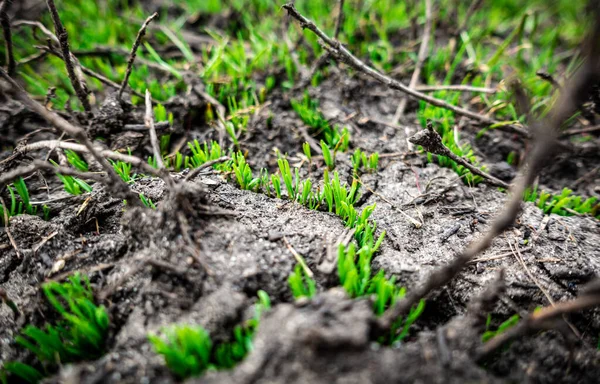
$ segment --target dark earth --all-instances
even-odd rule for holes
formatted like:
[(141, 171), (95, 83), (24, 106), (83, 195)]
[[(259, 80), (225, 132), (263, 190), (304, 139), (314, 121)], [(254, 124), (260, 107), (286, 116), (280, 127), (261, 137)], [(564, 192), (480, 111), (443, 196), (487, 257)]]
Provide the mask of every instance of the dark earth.
[[(69, 196), (56, 178), (34, 174), (26, 179), (34, 201), (46, 201), (52, 212), (49, 220), (24, 214), (11, 218), (10, 229), (21, 255), (13, 249), (3, 228), (0, 234), (0, 286), (24, 313), (16, 319), (7, 305), (0, 306), (0, 363), (14, 360), (29, 361), (33, 358), (15, 345), (14, 338), (25, 324), (43, 325), (49, 311), (39, 287), (49, 279), (60, 280), (76, 271), (89, 275), (97, 299), (109, 309), (111, 324), (107, 354), (96, 360), (64, 366), (45, 383), (167, 383), (176, 381), (146, 337), (172, 323), (203, 325), (216, 340), (228, 338), (234, 326), (252, 315), (258, 289), (269, 293), (274, 307), (264, 315), (253, 343), (254, 349), (241, 364), (228, 371), (211, 371), (189, 382), (216, 383), (559, 383), (597, 383), (600, 376), (600, 352), (597, 347), (600, 330), (600, 308), (569, 315), (568, 319), (581, 335), (571, 349), (558, 331), (544, 331), (513, 341), (484, 361), (475, 361), (472, 354), (480, 344), (487, 314), (492, 312), (494, 326), (516, 313), (523, 315), (549, 303), (544, 291), (556, 302), (574, 299), (585, 284), (600, 275), (600, 222), (592, 217), (545, 215), (533, 203), (525, 203), (517, 222), (453, 280), (427, 298), (426, 308), (404, 343), (390, 347), (377, 344), (373, 336), (375, 319), (369, 299), (350, 300), (338, 283), (332, 249), (349, 234), (342, 221), (332, 213), (311, 210), (291, 202), (244, 190), (215, 171), (207, 170), (183, 186), (194, 214), (187, 213), (192, 240), (197, 244), (204, 267), (187, 252), (164, 181), (144, 176), (130, 187), (155, 201), (157, 210), (126, 206), (97, 182), (91, 195)], [(377, 122), (390, 120), (402, 95), (370, 80), (331, 66), (327, 80), (308, 92), (319, 100), (325, 117), (348, 125), (355, 146), (381, 155), (378, 172), (365, 175), (357, 210), (374, 203), (378, 205), (371, 217), (387, 235), (374, 260), (373, 270), (383, 269), (409, 290), (485, 232), (494, 217), (501, 212), (508, 195), (484, 183), (469, 187), (451, 170), (427, 162), (424, 155), (409, 150), (404, 131)], [(272, 121), (264, 110), (256, 114), (241, 142), (254, 169), (277, 169), (274, 147), (289, 155), (291, 165), (300, 162), (303, 124), (289, 105), (290, 98), (302, 97), (303, 89), (283, 94), (279, 90), (267, 96)], [(600, 138), (596, 136), (572, 153), (560, 153), (539, 179), (548, 191), (570, 187), (583, 196), (598, 196), (598, 173), (580, 180), (598, 165)], [(16, 147), (26, 134), (28, 143), (59, 137), (51, 126), (11, 97), (5, 86), (0, 107), (1, 147)], [(462, 139), (470, 141), (497, 177), (510, 180), (518, 171), (503, 161), (510, 151), (527, 149), (522, 139), (496, 129), (477, 141), (478, 127), (465, 120)], [(311, 300), (294, 301), (286, 281), (296, 262), (286, 242), (302, 255), (316, 275), (319, 293)], [(204, 102), (192, 93), (186, 103), (172, 106), (177, 121), (191, 121), (191, 129), (186, 132), (176, 123), (172, 135), (205, 140), (219, 137), (213, 128), (190, 117), (205, 108)], [(471, 306), (504, 269), (506, 292), (483, 313)], [(126, 108), (111, 127), (100, 119), (95, 124), (111, 133), (107, 147), (123, 137), (117, 126), (143, 121), (143, 109)], [(6, 172), (35, 158), (45, 158), (46, 149), (0, 162), (0, 172)], [(352, 182), (352, 166), (347, 154), (339, 154), (336, 168), (345, 182)], [(416, 102), (410, 101), (406, 120), (411, 134), (421, 129), (415, 122)], [(141, 135), (135, 154), (151, 154), (149, 138)], [(312, 167), (310, 176), (320, 181), (323, 167)], [(526, 269), (510, 249), (519, 248)], [(0, 154), (2, 160), (12, 157), (9, 148)], [(172, 176), (182, 181), (187, 171)], [(421, 223), (418, 229), (405, 215)]]

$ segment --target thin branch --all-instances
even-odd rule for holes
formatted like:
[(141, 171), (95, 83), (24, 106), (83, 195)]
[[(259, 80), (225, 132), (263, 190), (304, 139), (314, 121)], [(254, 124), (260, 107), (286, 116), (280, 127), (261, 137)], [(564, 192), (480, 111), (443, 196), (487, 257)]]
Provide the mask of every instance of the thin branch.
[(82, 81), (82, 77), (77, 75), (74, 62), (74, 57), (70, 52), (68, 40), (68, 34), (61, 21), (54, 0), (46, 0), (51, 14), (55, 29), (55, 34), (59, 41), (64, 61), (66, 65), (68, 76), (77, 96), (82, 104), (89, 117), (92, 117), (92, 113), (91, 106), (88, 99), (88, 93), (87, 88)]
[(69, 167), (59, 166), (55, 166), (48, 162), (40, 160), (35, 160), (30, 164), (19, 167), (5, 173), (0, 176), (0, 188), (12, 182), (20, 177), (25, 177), (35, 172), (40, 171), (46, 173), (59, 173), (63, 175), (73, 176), (82, 179), (89, 179), (106, 184), (105, 172), (81, 172)]
[(152, 106), (151, 95), (150, 90), (146, 89), (145, 99), (145, 103), (146, 109), (144, 121), (146, 127), (149, 131), (150, 140), (154, 155), (156, 163), (159, 169), (164, 169), (164, 165), (156, 132), (154, 125), (154, 116)]
[[(145, 172), (154, 176), (161, 177), (161, 172), (150, 165), (145, 161), (137, 157), (101, 148), (96, 146), (95, 150), (104, 158), (125, 162), (129, 163)], [(89, 148), (84, 145), (75, 143), (56, 140), (43, 140), (17, 148), (16, 152), (21, 153), (25, 153), (45, 148), (58, 148), (72, 150), (79, 153), (90, 153)]]
[[(432, 0), (425, 0), (425, 23), (420, 47), (415, 65), (415, 68), (408, 86), (414, 89), (418, 84), (424, 62), (427, 56), (431, 34), (432, 18)], [(393, 123), (398, 123), (400, 119), (404, 114), (408, 100), (407, 97), (403, 97), (400, 102), (393, 118)], [(412, 148), (408, 149), (412, 151)]]
[(133, 205), (143, 205), (137, 195), (132, 192), (129, 187), (117, 174), (112, 167), (98, 149), (94, 147), (91, 141), (83, 129), (73, 125), (55, 113), (46, 109), (36, 101), (32, 99), (21, 86), (17, 83), (0, 67), (0, 76), (4, 78), (11, 86), (16, 97), (34, 112), (41, 116), (59, 130), (69, 135), (83, 144), (95, 159), (107, 173), (108, 177), (106, 184), (116, 197), (125, 198)]
[(531, 314), (522, 320), (517, 325), (498, 335), (484, 344), (476, 353), (476, 360), (481, 360), (485, 358), (509, 341), (540, 330), (550, 328), (547, 326), (562, 316), (600, 305), (600, 295), (597, 291), (590, 294), (586, 294), (576, 299), (559, 303), (553, 306), (543, 308)]
[(299, 13), (293, 4), (286, 4), (282, 7), (287, 10), (289, 14), (300, 22), (302, 28), (308, 29), (317, 35), (323, 41), (322, 45), (336, 60), (341, 61), (349, 65), (355, 69), (391, 88), (402, 92), (417, 99), (438, 107), (450, 110), (459, 115), (468, 117), (483, 124), (491, 125), (498, 124), (499, 129), (509, 129), (522, 135), (527, 138), (531, 138), (531, 133), (522, 126), (513, 124), (502, 123), (492, 118), (451, 104), (445, 101), (430, 96), (406, 86), (402, 83), (391, 78), (368, 66), (363, 62), (357, 58), (340, 43), (327, 35), (321, 30), (311, 21)]
[[(121, 86), (103, 75), (96, 72), (84, 66), (79, 63), (78, 65), (82, 72), (91, 77), (95, 78), (104, 84), (118, 90)], [(52, 47), (46, 46), (34, 46), (44, 52), (42, 53), (49, 53), (54, 55), (62, 60), (64, 60), (63, 56), (61, 52), (57, 51)], [(130, 87), (130, 91), (135, 95), (141, 98), (145, 98), (143, 94), (131, 88)]]
[(336, 20), (335, 28), (334, 33), (334, 39), (338, 39), (339, 35), (340, 34), (344, 19), (344, 14), (343, 10), (344, 4), (344, 0), (338, 0), (338, 16)]
[(14, 76), (16, 69), (16, 62), (14, 56), (12, 38), (11, 25), (10, 18), (8, 12), (12, 4), (12, 0), (4, 0), (0, 6), (0, 23), (2, 27), (5, 41), (6, 58), (7, 66), (7, 71), (9, 75)]
[(148, 17), (143, 24), (138, 32), (136, 39), (132, 47), (128, 61), (125, 76), (119, 90), (118, 94), (117, 99), (120, 100), (125, 89), (127, 87), (129, 78), (132, 71), (134, 62), (137, 54), (137, 51), (146, 32), (147, 27), (152, 20), (158, 16), (158, 13), (155, 13)]
[(427, 128), (418, 132), (413, 136), (409, 138), (409, 142), (416, 145), (420, 145), (428, 152), (447, 157), (459, 164), (467, 168), (472, 173), (485, 179), (486, 182), (492, 185), (504, 188), (509, 188), (509, 184), (487, 173), (461, 157), (455, 154), (443, 144), (441, 136), (432, 128), (430, 120), (427, 123)]
[[(124, 131), (137, 131), (144, 132), (148, 129), (147, 128), (145, 124), (126, 124), (122, 127)], [(167, 121), (162, 121), (164, 122), (158, 122), (154, 124), (155, 128), (157, 131), (161, 131), (169, 128), (171, 124)]]
[(493, 88), (488, 88), (476, 87), (465, 85), (439, 85), (435, 86), (418, 86), (414, 87), (417, 91), (424, 92), (450, 91), (463, 92), (469, 92), (480, 93), (493, 94), (497, 93), (497, 89)]
[(596, 125), (596, 126), (574, 129), (567, 130), (562, 133), (560, 137), (563, 138), (580, 134), (586, 134), (600, 131), (600, 125)]

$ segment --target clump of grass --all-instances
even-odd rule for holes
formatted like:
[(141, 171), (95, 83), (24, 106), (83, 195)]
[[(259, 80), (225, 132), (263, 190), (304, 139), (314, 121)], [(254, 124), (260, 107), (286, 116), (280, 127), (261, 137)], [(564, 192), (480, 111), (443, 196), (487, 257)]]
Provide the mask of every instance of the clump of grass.
[[(23, 214), (37, 215), (38, 207), (31, 204), (29, 192), (26, 184), (23, 178), (21, 177), (11, 185), (6, 186), (10, 196), (10, 205), (5, 207), (0, 204), (0, 221), (1, 219), (5, 226), (8, 223), (4, 223), (4, 215), (6, 211), (8, 218)], [(47, 219), (49, 211), (48, 207), (44, 205), (43, 208), (44, 218)], [(19, 199), (16, 199), (18, 195)]]
[(310, 274), (309, 271), (303, 262), (297, 264), (294, 269), (294, 272), (290, 275), (288, 279), (288, 283), (292, 292), (294, 298), (297, 299), (302, 298), (300, 297), (312, 298), (316, 292), (316, 283)]
[(377, 169), (379, 161), (379, 153), (377, 152), (371, 154), (371, 155), (367, 156), (367, 154), (358, 148), (352, 153), (351, 159), (354, 173), (357, 174), (362, 165), (362, 167), (369, 172), (375, 172)]
[[(196, 168), (209, 161), (215, 160), (226, 155), (217, 142), (213, 141), (209, 144), (206, 142), (200, 144), (197, 139), (192, 142), (188, 142), (188, 148), (192, 151), (192, 156), (186, 156), (184, 162), (185, 168)], [(214, 164), (214, 169), (225, 171), (229, 171), (231, 168), (231, 163), (226, 162), (219, 164)], [(180, 164), (180, 160), (176, 159), (175, 164)]]
[(288, 198), (293, 201), (295, 200), (299, 190), (298, 186), (299, 172), (297, 168), (295, 170), (295, 179), (293, 179), (292, 174), (289, 163), (287, 159), (279, 155), (278, 166), (285, 185), (286, 189), (288, 193)]
[(140, 193), (139, 196), (140, 199), (144, 205), (145, 206), (148, 208), (156, 210), (156, 206), (151, 199), (146, 197), (143, 193)]
[(255, 190), (258, 186), (260, 182), (260, 178), (254, 178), (252, 172), (251, 167), (248, 165), (244, 156), (241, 152), (238, 152), (233, 154), (233, 170), (237, 181), (241, 189), (246, 190)]
[(210, 369), (230, 369), (243, 359), (252, 349), (252, 341), (259, 324), (262, 314), (271, 307), (269, 296), (263, 291), (258, 292), (259, 301), (256, 305), (254, 317), (233, 328), (233, 341), (215, 344), (206, 330), (200, 326), (182, 325), (177, 325), (164, 329), (161, 336), (152, 334), (147, 337), (153, 346), (156, 352), (164, 357), (167, 367), (181, 380), (189, 377), (198, 376)]
[(44, 375), (38, 369), (23, 363), (14, 362), (4, 365), (3, 369), (5, 373), (31, 383), (37, 382), (46, 374), (63, 364), (99, 357), (104, 352), (109, 324), (109, 317), (105, 308), (94, 303), (92, 290), (88, 278), (75, 273), (66, 283), (52, 282), (43, 284), (43, 292), (54, 310), (60, 315), (61, 320), (55, 324), (46, 324), (44, 329), (31, 325), (26, 326), (16, 338), (16, 343), (32, 352), (43, 369)]
[(333, 170), (335, 167), (335, 152), (332, 153), (327, 144), (322, 140), (321, 139), (320, 143), (323, 155), (324, 161), (326, 165), (329, 170)]
[(67, 160), (73, 167), (82, 172), (87, 172), (89, 169), (88, 164), (81, 158), (77, 152), (70, 150), (65, 150), (65, 154), (67, 158)]
[(318, 102), (311, 99), (309, 95), (306, 92), (302, 100), (291, 100), (291, 105), (303, 122), (309, 126), (317, 136), (322, 137), (324, 141), (330, 149), (336, 148), (343, 153), (347, 150), (349, 143), (349, 132), (345, 127), (342, 131), (337, 125), (332, 127), (327, 119), (322, 114), (318, 107)]
[[(116, 160), (108, 159), (116, 173), (120, 176), (122, 180), (129, 184), (134, 182), (137, 178), (137, 174), (133, 173), (132, 175), (132, 164), (124, 162), (120, 160), (114, 161)], [(131, 155), (131, 151), (128, 147), (128, 154)]]
[(503, 333), (510, 328), (514, 326), (519, 322), (520, 318), (518, 314), (512, 316), (500, 324), (496, 330), (492, 330), (490, 329), (492, 317), (489, 313), (486, 322), (486, 330), (482, 336), (482, 342), (486, 342), (498, 335)]
[(532, 189), (526, 190), (524, 194), (524, 201), (532, 202), (536, 204), (544, 213), (549, 214), (553, 213), (564, 216), (570, 216), (576, 214), (587, 214), (600, 219), (600, 204), (596, 197), (591, 197), (585, 200), (580, 196), (574, 196), (571, 189), (564, 188), (560, 195), (553, 195), (544, 191), (538, 191), (537, 185)]
[[(381, 269), (375, 276), (372, 276), (371, 263), (373, 255), (379, 247), (383, 239), (383, 233), (374, 246), (365, 245), (357, 250), (353, 243), (345, 247), (342, 243), (338, 249), (338, 265), (337, 270), (340, 283), (351, 297), (356, 298), (371, 295), (375, 296), (373, 310), (379, 316), (383, 314), (387, 308), (392, 306), (405, 295), (405, 287), (398, 287), (395, 283), (395, 278), (387, 279)], [(418, 305), (411, 309), (408, 315), (404, 318), (399, 318), (393, 323), (389, 334), (378, 341), (384, 344), (391, 344), (401, 342), (408, 334), (410, 327), (421, 315), (425, 307), (425, 301), (421, 300)]]
[[(78, 178), (68, 175), (57, 174), (57, 176), (64, 186), (65, 191), (70, 194), (77, 196), (85, 192), (92, 192), (92, 187), (84, 181)], [(49, 161), (56, 166), (58, 166), (58, 164), (52, 160)]]

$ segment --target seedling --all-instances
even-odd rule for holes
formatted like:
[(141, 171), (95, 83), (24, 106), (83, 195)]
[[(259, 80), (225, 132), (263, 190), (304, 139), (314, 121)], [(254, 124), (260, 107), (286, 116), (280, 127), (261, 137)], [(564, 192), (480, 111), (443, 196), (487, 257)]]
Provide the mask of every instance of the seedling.
[(271, 177), (271, 182), (276, 194), (277, 198), (281, 199), (281, 180), (278, 175), (274, 174), (272, 174)]
[(148, 208), (156, 210), (156, 205), (154, 204), (150, 198), (144, 197), (146, 196), (142, 193), (140, 193), (139, 196), (140, 199), (144, 205), (145, 206)]
[(303, 147), (303, 151), (310, 165), (312, 163), (312, 159), (311, 150), (310, 146), (308, 142), (304, 142), (302, 146)]
[(293, 273), (289, 276), (288, 281), (290, 288), (295, 299), (298, 299), (302, 297), (312, 298), (316, 292), (316, 283), (314, 279), (309, 275), (306, 269), (299, 262), (295, 267)]
[(67, 160), (72, 166), (78, 170), (83, 172), (87, 172), (89, 169), (88, 165), (79, 155), (79, 154), (74, 151), (70, 150), (65, 150), (65, 155), (66, 153)]
[(248, 165), (244, 156), (241, 152), (237, 152), (237, 153), (233, 155), (233, 169), (238, 183), (241, 189), (246, 190), (255, 190), (258, 186), (260, 182), (260, 178), (253, 178), (252, 171), (249, 165)]
[[(116, 161), (109, 159), (109, 161), (112, 165), (115, 171), (121, 178), (121, 179), (127, 183), (132, 183), (136, 180), (137, 174), (131, 174), (132, 166), (131, 164), (124, 162), (120, 160)], [(131, 151), (128, 147), (128, 154), (131, 155)]]
[[(42, 329), (32, 325), (26, 326), (16, 338), (16, 343), (32, 352), (43, 366), (45, 372), (49, 372), (62, 364), (100, 357), (105, 348), (109, 323), (108, 313), (105, 308), (94, 304), (92, 291), (88, 278), (75, 274), (64, 283), (53, 282), (45, 283), (42, 288), (49, 303), (60, 315), (62, 319), (55, 325), (48, 324)], [(33, 379), (38, 379), (43, 375), (36, 369), (23, 363), (11, 363), (4, 366), (4, 370), (11, 374), (29, 382)]]
[(288, 160), (286, 158), (279, 156), (278, 163), (279, 169), (284, 181), (284, 184), (288, 193), (288, 198), (295, 202), (298, 191), (298, 186), (299, 172), (297, 168), (295, 170), (295, 180), (292, 179), (292, 174)]
[(490, 330), (491, 323), (492, 319), (491, 314), (488, 315), (486, 322), (486, 330), (482, 336), (482, 342), (486, 342), (498, 335), (503, 333), (510, 328), (514, 326), (519, 322), (520, 318), (518, 314), (513, 315), (508, 319), (501, 323), (496, 330)]
[[(85, 192), (92, 192), (92, 187), (84, 181), (78, 178), (68, 175), (57, 174), (57, 176), (64, 186), (65, 191), (70, 194), (77, 196)], [(58, 164), (52, 160), (49, 161), (56, 166), (58, 166)]]
[[(187, 144), (192, 153), (190, 157), (186, 156), (185, 161), (185, 167), (196, 168), (209, 161), (218, 159), (224, 155), (223, 151), (218, 143), (213, 140), (209, 146), (205, 141), (202, 145), (196, 140)], [(215, 164), (214, 168), (225, 171), (231, 166), (223, 164)]]
[(309, 126), (317, 136), (323, 137), (323, 139), (330, 148), (335, 148), (339, 145), (338, 149), (343, 152), (348, 148), (349, 142), (349, 134), (346, 128), (340, 134), (340, 130), (338, 126), (332, 127), (319, 110), (317, 101), (311, 99), (307, 92), (305, 94), (303, 100), (291, 100), (291, 105), (303, 122)]
[(333, 170), (335, 167), (335, 152), (332, 154), (327, 144), (322, 140), (321, 139), (320, 143), (322, 150), (324, 161), (327, 166), (328, 170)]
[(147, 335), (156, 352), (164, 357), (167, 367), (180, 379), (202, 375), (207, 369), (228, 369), (233, 367), (245, 357), (252, 348), (252, 341), (262, 315), (271, 306), (269, 296), (263, 291), (258, 292), (259, 302), (255, 305), (255, 316), (242, 324), (233, 328), (233, 341), (215, 344), (206, 330), (200, 326), (180, 325), (172, 326), (163, 330), (163, 336), (153, 335)]

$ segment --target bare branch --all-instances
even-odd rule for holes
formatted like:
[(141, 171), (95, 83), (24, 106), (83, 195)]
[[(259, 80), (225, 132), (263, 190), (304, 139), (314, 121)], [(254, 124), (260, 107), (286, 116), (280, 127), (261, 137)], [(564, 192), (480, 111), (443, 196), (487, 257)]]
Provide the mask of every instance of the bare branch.
[(92, 116), (91, 106), (88, 99), (88, 94), (87, 87), (83, 81), (82, 76), (77, 75), (74, 62), (74, 57), (70, 52), (68, 40), (68, 34), (61, 21), (54, 0), (47, 0), (47, 4), (51, 14), (55, 29), (55, 34), (58, 39), (66, 66), (69, 78), (77, 96), (82, 104), (89, 117)]
[(339, 4), (338, 11), (338, 18), (337, 16), (336, 23), (334, 33), (334, 39), (338, 39), (343, 23), (344, 19), (344, 14), (343, 10), (344, 4), (344, 0), (338, 0), (338, 6)]
[(106, 172), (108, 176), (107, 185), (115, 195), (115, 196), (126, 199), (133, 205), (143, 205), (137, 196), (130, 190), (128, 186), (117, 174), (113, 168), (103, 156), (98, 149), (94, 147), (91, 141), (83, 129), (73, 125), (55, 113), (46, 109), (36, 101), (30, 98), (23, 88), (18, 84), (0, 67), (0, 75), (11, 85), (16, 97), (34, 112), (41, 116), (58, 129), (82, 143)]
[(504, 188), (509, 188), (509, 185), (503, 181), (491, 175), (480, 169), (461, 157), (455, 154), (442, 143), (442, 137), (432, 128), (430, 120), (427, 123), (427, 129), (421, 130), (408, 139), (413, 144), (420, 145), (428, 152), (447, 157), (459, 164), (467, 168), (470, 172), (483, 178), (484, 178), (487, 183)]
[(554, 322), (562, 316), (600, 305), (600, 292), (594, 292), (589, 294), (585, 294), (577, 299), (559, 303), (549, 307), (545, 307), (531, 314), (522, 320), (517, 325), (498, 335), (483, 345), (476, 353), (476, 360), (481, 360), (488, 356), (506, 343), (519, 337), (548, 328), (553, 326)]
[(148, 17), (143, 24), (140, 29), (131, 50), (127, 65), (126, 73), (118, 93), (117, 99), (120, 100), (125, 89), (127, 87), (129, 78), (132, 71), (134, 62), (137, 54), (137, 51), (146, 32), (147, 27), (152, 20), (158, 16), (158, 13), (155, 13)]
[(9, 75), (13, 76), (16, 70), (16, 62), (14, 56), (12, 39), (11, 24), (8, 12), (12, 4), (12, 0), (4, 0), (0, 6), (0, 23), (2, 27), (5, 41), (5, 45), (7, 66), (7, 71)]
[[(161, 172), (151, 166), (145, 161), (137, 157), (105, 149), (96, 146), (95, 150), (104, 158), (111, 159), (124, 162), (129, 163), (145, 172), (154, 176), (161, 177)], [(84, 145), (75, 143), (56, 140), (43, 140), (17, 148), (16, 151), (19, 153), (25, 153), (45, 148), (58, 148), (72, 150), (81, 153), (90, 153), (89, 149)]]
[(491, 88), (486, 88), (476, 87), (465, 85), (440, 85), (436, 86), (418, 86), (414, 87), (417, 91), (424, 92), (450, 91), (463, 92), (468, 92), (481, 93), (492, 94), (497, 93), (497, 89)]
[(328, 36), (311, 21), (299, 13), (293, 4), (286, 4), (282, 7), (287, 10), (290, 15), (300, 22), (302, 28), (308, 29), (317, 35), (323, 42), (322, 46), (337, 60), (345, 63), (357, 70), (391, 88), (402, 92), (417, 99), (438, 107), (450, 110), (459, 115), (465, 116), (481, 123), (490, 125), (499, 124), (499, 129), (509, 129), (522, 135), (527, 138), (531, 137), (530, 132), (521, 126), (513, 124), (505, 124), (487, 116), (451, 104), (445, 101), (430, 96), (406, 86), (402, 83), (391, 78), (368, 66), (363, 62), (357, 58), (340, 43)]
[(46, 173), (59, 173), (63, 175), (67, 175), (77, 177), (83, 179), (89, 179), (106, 184), (105, 172), (81, 172), (69, 167), (59, 166), (55, 166), (48, 162), (40, 160), (35, 160), (30, 164), (19, 167), (9, 172), (5, 172), (0, 178), (0, 187), (2, 187), (21, 177), (25, 177), (35, 172), (40, 171)]

